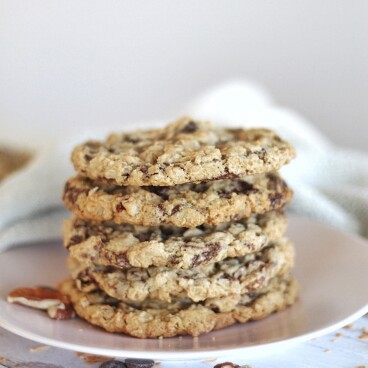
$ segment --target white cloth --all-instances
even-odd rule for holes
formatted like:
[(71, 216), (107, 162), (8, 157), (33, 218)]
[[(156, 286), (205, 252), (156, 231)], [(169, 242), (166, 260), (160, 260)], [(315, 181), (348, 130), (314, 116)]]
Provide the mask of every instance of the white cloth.
[[(368, 237), (368, 155), (336, 147), (324, 137), (307, 121), (292, 110), (275, 105), (268, 93), (258, 86), (247, 82), (230, 82), (206, 92), (177, 114), (188, 114), (196, 118), (203, 118), (211, 120), (217, 124), (247, 127), (265, 127), (273, 129), (296, 147), (298, 154), (297, 159), (282, 169), (282, 173), (295, 193), (293, 201), (289, 208), (293, 212), (311, 217), (349, 232), (356, 232)], [(121, 127), (109, 126), (91, 132), (81, 132), (59, 142), (55, 142), (39, 149), (35, 148), (36, 154), (31, 164), (0, 182), (0, 251), (22, 242), (43, 240), (60, 237), (62, 218), (67, 216), (67, 212), (62, 208), (61, 197), (64, 182), (73, 172), (69, 159), (73, 145), (88, 138), (95, 138)], [(167, 120), (135, 124), (139, 127), (163, 125)]]

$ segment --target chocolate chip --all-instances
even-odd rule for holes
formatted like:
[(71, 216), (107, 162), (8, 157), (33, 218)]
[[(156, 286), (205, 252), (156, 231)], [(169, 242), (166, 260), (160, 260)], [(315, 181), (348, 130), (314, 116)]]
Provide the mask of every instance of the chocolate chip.
[(164, 200), (168, 200), (169, 198), (168, 192), (169, 188), (164, 186), (160, 187), (158, 187), (149, 186), (145, 188), (147, 189), (146, 190), (159, 196)]
[(75, 188), (71, 189), (67, 192), (67, 197), (69, 201), (69, 202), (74, 204), (77, 200), (80, 194), (84, 192), (84, 190), (80, 190)]
[(236, 280), (235, 279), (235, 277), (226, 273), (224, 273), (221, 277), (222, 279), (226, 279), (232, 281)]
[(95, 281), (94, 277), (93, 276), (89, 271), (88, 269), (83, 271), (82, 271), (78, 273), (78, 277), (79, 281), (80, 281), (86, 286), (94, 283)]
[(125, 208), (121, 203), (120, 203), (116, 205), (116, 210), (117, 212), (121, 212), (126, 209)]
[(267, 184), (267, 188), (270, 190), (275, 190), (273, 191), (280, 190), (285, 190), (287, 187), (287, 185), (285, 181), (280, 178), (280, 177), (273, 173), (269, 173), (268, 172), (267, 177), (269, 180), (269, 182)]
[(189, 121), (181, 130), (181, 132), (186, 133), (192, 133), (196, 131), (197, 129), (198, 131), (198, 126), (195, 122), (191, 121)]
[(214, 180), (221, 180), (230, 179), (238, 177), (238, 176), (232, 173), (226, 173), (224, 174), (219, 176), (213, 179)]
[(218, 254), (221, 248), (221, 246), (219, 242), (214, 242), (216, 243), (210, 243), (208, 246), (208, 251), (202, 253), (203, 259), (204, 257), (204, 261), (208, 261), (214, 257)]
[(267, 153), (265, 148), (261, 148), (261, 150), (257, 152), (258, 158), (263, 161), (266, 162), (266, 155)]
[(232, 193), (239, 194), (250, 194), (258, 192), (258, 189), (254, 188), (255, 187), (251, 184), (245, 181), (237, 180), (239, 181), (234, 181), (234, 187), (232, 190), (231, 187), (226, 190), (220, 191), (219, 190), (218, 195), (222, 198), (230, 199), (232, 197)]
[(142, 140), (138, 137), (136, 137), (130, 136), (129, 135), (124, 137), (124, 141), (135, 144), (141, 141)]
[(267, 173), (266, 175), (268, 179), (269, 179), (273, 181), (277, 180), (277, 178), (276, 174), (272, 173)]
[(269, 193), (269, 197), (271, 208), (274, 209), (275, 207), (279, 207), (282, 202), (283, 202), (284, 196), (280, 193), (271, 193), (270, 195)]
[(103, 363), (98, 367), (100, 368), (127, 368), (127, 365), (124, 363), (120, 361), (113, 360), (111, 361), (107, 361)]
[(135, 236), (138, 237), (138, 238), (140, 242), (144, 242), (150, 240), (151, 236), (152, 235), (148, 232), (143, 232), (145, 233), (140, 233)]
[(93, 157), (87, 154), (86, 155), (85, 153), (84, 158), (87, 162), (90, 162), (91, 161)]
[(178, 212), (181, 208), (181, 206), (180, 205), (176, 205), (176, 207), (175, 205), (171, 212), (171, 215), (173, 215)]
[(171, 227), (167, 226), (163, 226), (160, 228), (161, 232), (161, 236), (163, 240), (166, 240), (171, 237), (174, 233), (174, 229)]
[(75, 235), (71, 237), (69, 242), (67, 246), (67, 248), (76, 244), (77, 244), (81, 243), (84, 239), (83, 237), (78, 235)]
[(154, 361), (149, 359), (126, 359), (125, 362), (127, 368), (150, 368), (154, 366)]
[[(117, 267), (124, 268), (128, 268), (132, 267), (128, 259), (126, 252), (119, 252), (115, 257), (115, 263)], [(111, 258), (112, 260), (112, 257)]]
[(258, 191), (259, 190), (255, 189), (253, 185), (245, 181), (240, 181), (236, 182), (236, 189), (234, 190), (236, 193), (249, 194), (254, 193)]
[(220, 363), (215, 365), (213, 368), (240, 368), (240, 366), (236, 364), (229, 362), (223, 362), (225, 363)]
[(202, 183), (196, 184), (194, 185), (192, 189), (194, 191), (197, 193), (203, 193), (207, 191), (208, 189), (208, 183), (204, 182), (200, 182)]
[(219, 252), (221, 248), (221, 247), (220, 243), (216, 242), (214, 243), (210, 243), (207, 248), (208, 250), (204, 252), (199, 255), (195, 255), (192, 260), (191, 267), (196, 267), (201, 264), (207, 262), (216, 256)]
[(242, 219), (243, 216), (239, 214), (234, 214), (230, 216), (232, 222), (233, 221), (240, 221), (238, 220)]
[(74, 204), (77, 200), (80, 194), (85, 193), (87, 193), (87, 190), (83, 189), (79, 189), (72, 186), (67, 182), (65, 185), (63, 198), (67, 200), (69, 201), (67, 202)]
[(162, 203), (161, 203), (157, 205), (157, 208), (162, 212), (164, 212), (164, 207)]
[(104, 183), (106, 183), (112, 185), (116, 184), (116, 181), (115, 180), (111, 178), (107, 178), (100, 176), (98, 176), (97, 179), (97, 181)]
[(148, 167), (144, 166), (143, 165), (140, 169), (140, 170), (143, 174), (147, 174), (148, 172)]
[(229, 199), (231, 199), (232, 195), (232, 192), (225, 192), (222, 191), (218, 192), (219, 197)]
[(247, 295), (250, 299), (254, 299), (261, 295), (259, 292), (248, 292)]
[(192, 260), (191, 267), (195, 267), (199, 265), (201, 263), (199, 259), (200, 257), (199, 255), (195, 255)]

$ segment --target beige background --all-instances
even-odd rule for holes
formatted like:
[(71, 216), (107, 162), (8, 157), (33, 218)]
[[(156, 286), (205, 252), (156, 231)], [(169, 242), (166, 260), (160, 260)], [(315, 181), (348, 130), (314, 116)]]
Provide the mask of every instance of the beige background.
[(338, 144), (367, 150), (368, 84), (368, 2), (363, 0), (273, 0), (204, 0), (64, 1), (0, 0), (0, 135), (11, 127), (14, 134), (27, 135), (30, 128), (42, 135), (62, 135), (67, 130), (94, 125), (117, 123), (128, 124), (132, 121), (174, 115), (177, 109), (203, 89), (225, 79), (238, 77), (247, 78), (260, 82), (274, 95), (277, 102), (292, 107), (302, 113)]

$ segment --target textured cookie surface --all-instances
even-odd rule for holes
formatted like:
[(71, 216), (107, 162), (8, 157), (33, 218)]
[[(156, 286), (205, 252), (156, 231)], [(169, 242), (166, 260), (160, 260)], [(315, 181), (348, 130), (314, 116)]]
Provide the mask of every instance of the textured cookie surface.
[(265, 174), (230, 180), (220, 180), (197, 184), (184, 184), (171, 187), (144, 187), (130, 186), (126, 187), (108, 186), (80, 177), (74, 177), (69, 179), (65, 186), (63, 198), (65, 205), (80, 218), (95, 221), (112, 221), (116, 223), (124, 223), (147, 226), (169, 225), (190, 228), (204, 224), (213, 225), (248, 217), (253, 213), (260, 214), (272, 210), (281, 208), (291, 200), (292, 192), (278, 174), (274, 173)]
[(76, 147), (72, 154), (72, 161), (77, 172), (83, 176), (96, 180), (107, 182), (111, 184), (141, 186), (149, 185), (163, 186), (225, 178), (234, 178), (242, 174), (251, 175), (278, 170), (282, 166), (290, 161), (295, 155), (295, 150), (272, 131), (263, 129), (226, 129), (213, 127), (209, 122), (195, 121), (189, 118), (182, 118), (162, 129), (139, 131), (121, 134), (112, 134), (104, 142), (90, 141)]
[(146, 268), (151, 266), (189, 269), (202, 265), (214, 263), (229, 257), (237, 257), (256, 252), (262, 249), (272, 241), (279, 239), (283, 236), (287, 226), (287, 221), (285, 215), (277, 210), (261, 215), (253, 215), (249, 218), (230, 223), (224, 223), (215, 227), (203, 226), (191, 229), (179, 228), (166, 226), (158, 227), (145, 227), (121, 224), (88, 222), (75, 217), (65, 220), (63, 231), (64, 242), (71, 255), (81, 263), (91, 266), (113, 266), (119, 268), (126, 268), (137, 267)]
[(141, 338), (170, 337), (178, 335), (190, 335), (195, 336), (226, 327), (238, 322), (244, 323), (250, 320), (256, 320), (264, 318), (273, 313), (281, 310), (295, 302), (298, 294), (298, 286), (295, 280), (288, 275), (281, 279), (276, 279), (264, 292), (244, 294), (231, 312), (220, 312), (216, 305), (201, 303), (194, 303), (187, 300), (180, 300), (168, 305), (163, 303), (148, 301), (129, 305), (108, 296), (101, 291), (86, 293), (79, 290), (75, 285), (73, 280), (67, 280), (61, 284), (59, 288), (62, 293), (68, 295), (78, 315), (92, 324), (101, 327), (110, 332), (122, 333)]
[(189, 298), (196, 302), (212, 298), (219, 298), (231, 295), (238, 295), (255, 291), (267, 285), (272, 278), (291, 269), (294, 259), (294, 249), (290, 241), (283, 239), (272, 244), (261, 251), (244, 257), (231, 258), (212, 264), (198, 267), (188, 270), (174, 269), (163, 267), (135, 268), (123, 270), (110, 267), (88, 267), (69, 257), (69, 269), (73, 278), (78, 280), (77, 285), (82, 289), (88, 291), (95, 288), (100, 288), (109, 295), (117, 299), (129, 302), (142, 301), (148, 298), (164, 301), (170, 303), (173, 298)]

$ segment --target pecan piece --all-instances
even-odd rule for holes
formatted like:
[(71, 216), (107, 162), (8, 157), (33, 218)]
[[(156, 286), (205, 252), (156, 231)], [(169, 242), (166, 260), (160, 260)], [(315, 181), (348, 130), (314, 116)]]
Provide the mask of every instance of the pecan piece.
[(67, 297), (56, 290), (46, 287), (39, 287), (35, 288), (18, 288), (10, 292), (7, 298), (7, 302), (19, 304), (37, 309), (46, 310), (50, 318), (58, 320), (69, 319), (73, 318), (75, 314)]

